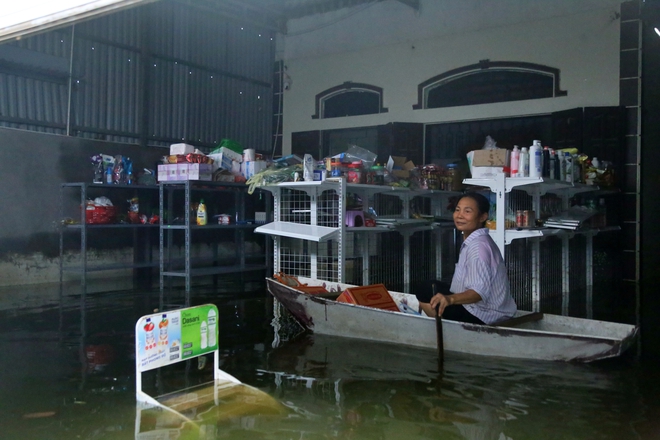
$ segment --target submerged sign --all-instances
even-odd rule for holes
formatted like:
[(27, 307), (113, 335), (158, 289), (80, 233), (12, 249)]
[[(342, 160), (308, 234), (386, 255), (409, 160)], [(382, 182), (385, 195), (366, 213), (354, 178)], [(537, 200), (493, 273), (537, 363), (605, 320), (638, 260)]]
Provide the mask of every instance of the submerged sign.
[(136, 339), (136, 361), (138, 370), (141, 372), (164, 366), (212, 352), (217, 349), (218, 333), (217, 321), (218, 311), (216, 306), (207, 304), (200, 306), (143, 316), (137, 322), (135, 331)]

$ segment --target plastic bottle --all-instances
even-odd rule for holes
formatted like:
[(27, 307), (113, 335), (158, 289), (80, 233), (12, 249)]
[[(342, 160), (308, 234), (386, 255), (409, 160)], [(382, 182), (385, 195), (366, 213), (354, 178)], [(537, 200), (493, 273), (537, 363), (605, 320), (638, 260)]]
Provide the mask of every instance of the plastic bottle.
[(197, 225), (202, 226), (206, 225), (207, 223), (207, 211), (203, 199), (201, 199), (197, 210)]
[(552, 179), (556, 179), (556, 155), (554, 151), (555, 150), (550, 149), (549, 154), (549, 178)]
[(567, 152), (564, 153), (565, 157), (564, 159), (565, 167), (565, 181), (568, 182), (573, 183), (573, 159), (571, 154)]
[(312, 155), (308, 154), (305, 154), (303, 160), (303, 181), (314, 181), (314, 161)]
[(529, 177), (533, 177), (538, 178), (542, 177), (543, 165), (543, 149), (539, 140), (534, 140), (532, 145), (529, 150)]
[(530, 167), (530, 162), (528, 150), (526, 147), (522, 147), (520, 154), (519, 173), (519, 177), (529, 177)]
[(112, 184), (113, 182), (113, 169), (111, 165), (108, 165), (107, 169), (106, 170), (106, 178), (105, 183), (108, 184)]
[(600, 169), (600, 163), (597, 157), (593, 157), (592, 161), (591, 162), (593, 167), (597, 169)]
[(542, 177), (546, 177), (549, 178), (550, 176), (550, 150), (548, 146), (543, 147), (543, 166)]
[(560, 158), (561, 154), (557, 151), (553, 151), (555, 157), (554, 170), (554, 179), (559, 180), (561, 180), (561, 166), (562, 164)]
[(518, 177), (519, 168), (520, 160), (520, 151), (519, 146), (515, 145), (511, 154), (511, 159), (510, 176), (513, 177)]
[(200, 325), (200, 349), (204, 349), (208, 347), (208, 329), (206, 321), (202, 321)]
[(215, 309), (211, 308), (208, 313), (207, 321), (208, 325), (208, 343), (209, 347), (213, 347), (217, 344), (216, 338), (216, 334), (217, 328), (216, 323), (217, 321)]
[(150, 318), (147, 318), (145, 326), (143, 328), (145, 332), (145, 350), (150, 350), (156, 346), (156, 342), (154, 333), (155, 325), (152, 323)]
[(167, 346), (168, 344), (168, 324), (169, 322), (165, 313), (164, 315), (163, 313), (161, 322), (159, 324), (159, 339), (158, 344), (163, 346)]

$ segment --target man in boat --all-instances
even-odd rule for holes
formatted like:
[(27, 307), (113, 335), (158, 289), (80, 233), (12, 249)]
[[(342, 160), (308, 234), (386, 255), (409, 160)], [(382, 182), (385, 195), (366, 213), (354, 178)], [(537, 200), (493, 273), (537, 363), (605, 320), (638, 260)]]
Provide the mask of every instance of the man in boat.
[(417, 289), (416, 295), (420, 302), (421, 309), (429, 316), (436, 317), (436, 310), (445, 319), (478, 324), (493, 324), (512, 318), (518, 309), (510, 293), (510, 287), (505, 264), (499, 249), (491, 237), (485, 223), (489, 215), (490, 204), (488, 198), (478, 193), (470, 192), (462, 195), (454, 208), (453, 219), (456, 227), (464, 236), (451, 286), (438, 281), (432, 281)]

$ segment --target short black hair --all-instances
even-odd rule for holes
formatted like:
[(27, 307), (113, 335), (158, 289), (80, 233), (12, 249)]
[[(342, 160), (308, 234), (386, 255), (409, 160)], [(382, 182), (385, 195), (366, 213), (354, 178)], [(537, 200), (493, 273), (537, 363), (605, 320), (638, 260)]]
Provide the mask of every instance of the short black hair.
[(490, 210), (490, 202), (488, 198), (481, 194), (476, 192), (467, 192), (460, 196), (456, 203), (457, 206), (462, 198), (470, 198), (474, 200), (477, 204), (478, 209), (480, 215), (484, 213), (488, 214)]

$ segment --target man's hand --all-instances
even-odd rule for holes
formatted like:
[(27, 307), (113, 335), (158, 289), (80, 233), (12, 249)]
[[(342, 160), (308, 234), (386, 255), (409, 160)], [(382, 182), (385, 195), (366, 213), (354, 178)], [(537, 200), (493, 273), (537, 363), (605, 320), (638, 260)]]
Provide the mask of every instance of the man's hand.
[(430, 303), (431, 308), (435, 311), (437, 310), (437, 315), (441, 316), (447, 306), (452, 304), (451, 300), (453, 296), (446, 296), (442, 294), (438, 293), (431, 298)]

